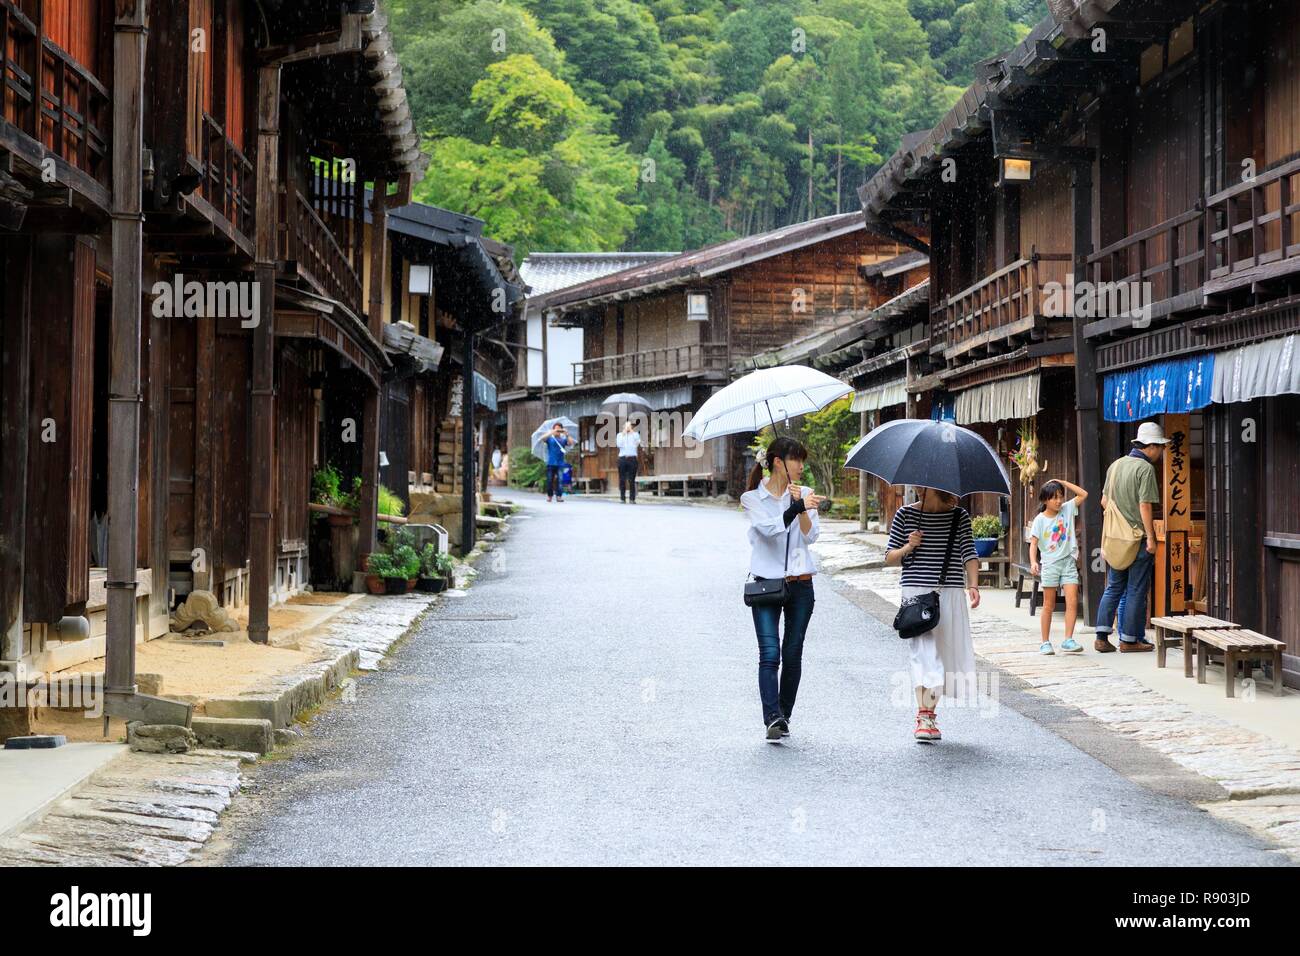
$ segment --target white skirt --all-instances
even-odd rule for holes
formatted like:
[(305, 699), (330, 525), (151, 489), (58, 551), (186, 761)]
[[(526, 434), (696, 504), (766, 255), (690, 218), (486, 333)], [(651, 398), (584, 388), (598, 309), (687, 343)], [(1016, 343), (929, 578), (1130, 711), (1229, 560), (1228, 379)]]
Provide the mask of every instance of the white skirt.
[[(943, 688), (941, 696), (957, 700), (973, 700), (977, 693), (977, 674), (970, 623), (967, 593), (963, 588), (946, 587), (938, 589), (940, 597), (940, 622), (935, 628), (922, 635), (909, 639), (910, 649), (909, 669), (913, 688)], [(903, 586), (903, 599), (914, 597), (936, 590), (927, 586)]]

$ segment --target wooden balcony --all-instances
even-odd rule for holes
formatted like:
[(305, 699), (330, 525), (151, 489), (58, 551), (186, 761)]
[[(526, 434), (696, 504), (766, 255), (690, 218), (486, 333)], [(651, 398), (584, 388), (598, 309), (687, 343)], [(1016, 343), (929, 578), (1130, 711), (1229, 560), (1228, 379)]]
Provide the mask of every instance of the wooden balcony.
[(1237, 285), (1233, 278), (1247, 272), (1251, 281), (1288, 273), (1300, 268), (1300, 261), (1286, 262), (1300, 255), (1300, 243), (1295, 227), (1295, 218), (1300, 211), (1297, 193), (1300, 159), (1295, 159), (1245, 182), (1209, 197), (1205, 202), (1204, 229), (1210, 238), (1204, 268), (1208, 292)]
[(713, 372), (723, 374), (726, 370), (726, 344), (701, 343), (692, 345), (669, 347), (595, 358), (573, 363), (575, 385), (614, 384), (673, 377), (681, 375), (706, 375)]
[(939, 326), (935, 340), (942, 341), (944, 358), (951, 359), (973, 351), (986, 351), (1000, 341), (1015, 337), (1031, 337), (1046, 326), (1048, 320), (1043, 310), (1043, 286), (1049, 282), (1065, 283), (1071, 257), (1068, 253), (1036, 253), (1011, 263), (948, 299), (934, 317)]
[(1204, 216), (1200, 208), (1195, 208), (1158, 224), (1135, 233), (1094, 253), (1088, 259), (1091, 281), (1099, 286), (1104, 283), (1131, 285), (1149, 283), (1142, 302), (1152, 305), (1198, 292), (1205, 279), (1204, 256), (1201, 231)]
[[(108, 131), (111, 107), (110, 93), (97, 77), (51, 40), (41, 36), (34, 22), (9, 0), (0, 0), (0, 61), (3, 71), (3, 118), (10, 128), (0, 127), (0, 144), (37, 170), (47, 154), (57, 157), (87, 178), (69, 183), (99, 201), (107, 199), (103, 190), (83, 187), (88, 183), (108, 188), (110, 160)], [(27, 139), (24, 143), (12, 134), (16, 131)]]
[(279, 256), (287, 269), (302, 277), (318, 292), (341, 303), (364, 323), (366, 316), (362, 293), (362, 283), (332, 232), (313, 209), (307, 197), (290, 185), (281, 195), (280, 211)]
[(203, 134), (201, 140), (203, 176), (201, 191), (203, 198), (243, 236), (251, 240), (254, 236), (254, 219), (256, 179), (253, 164), (228, 138), (224, 129), (213, 117), (204, 112), (202, 119)]

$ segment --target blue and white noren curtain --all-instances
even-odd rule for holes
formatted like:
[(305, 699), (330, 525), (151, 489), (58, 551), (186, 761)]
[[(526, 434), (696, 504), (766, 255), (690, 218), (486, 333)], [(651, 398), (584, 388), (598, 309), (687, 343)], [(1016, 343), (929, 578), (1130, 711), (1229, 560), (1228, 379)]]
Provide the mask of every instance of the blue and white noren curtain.
[(1119, 422), (1141, 421), (1163, 414), (1191, 412), (1211, 403), (1214, 379), (1215, 355), (1207, 354), (1156, 363), (1139, 368), (1105, 375), (1103, 386), (1103, 411), (1105, 420)]

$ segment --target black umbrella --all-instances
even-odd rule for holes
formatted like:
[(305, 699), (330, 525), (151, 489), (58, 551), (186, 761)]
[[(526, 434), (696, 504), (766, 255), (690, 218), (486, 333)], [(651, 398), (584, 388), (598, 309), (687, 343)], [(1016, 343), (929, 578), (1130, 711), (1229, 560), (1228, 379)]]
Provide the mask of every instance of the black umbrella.
[(1010, 495), (1009, 476), (993, 448), (977, 433), (951, 423), (909, 419), (889, 421), (873, 430), (858, 442), (848, 454), (845, 466), (870, 473), (893, 485), (906, 485), (930, 487), (961, 496), (982, 492)]

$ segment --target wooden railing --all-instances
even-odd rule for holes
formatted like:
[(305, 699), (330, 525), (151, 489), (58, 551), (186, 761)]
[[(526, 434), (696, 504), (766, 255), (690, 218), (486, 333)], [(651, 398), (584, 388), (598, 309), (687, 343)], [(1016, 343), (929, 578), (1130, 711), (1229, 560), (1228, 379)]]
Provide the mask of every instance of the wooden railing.
[(1142, 286), (1142, 302), (1148, 304), (1174, 297), (1199, 288), (1205, 281), (1204, 258), (1201, 228), (1204, 217), (1198, 203), (1198, 207), (1131, 235), (1096, 252), (1088, 258), (1091, 280), (1096, 284), (1109, 283)]
[(294, 264), (299, 272), (323, 294), (342, 303), (364, 321), (366, 316), (362, 295), (362, 283), (330, 230), (312, 208), (306, 196), (291, 185), (281, 195), (280, 258)]
[(108, 120), (111, 106), (108, 90), (94, 75), (51, 40), (40, 36), (35, 24), (10, 0), (0, 0), (0, 55), (3, 65), (3, 119), (42, 145), (44, 149), (107, 186), (109, 166)]
[(661, 377), (682, 373), (705, 371), (726, 371), (726, 345), (718, 343), (701, 343), (692, 345), (662, 348), (595, 358), (573, 363), (574, 384), (609, 383)]
[(1043, 287), (1049, 281), (1065, 282), (1071, 256), (1067, 253), (1035, 253), (1028, 258), (1016, 260), (948, 299), (941, 318), (945, 352), (950, 354), (963, 352), (1006, 336), (1028, 332), (1044, 315), (1042, 307)]
[(227, 137), (223, 127), (212, 117), (205, 112), (203, 117), (202, 160), (204, 171), (203, 197), (240, 233), (250, 238), (254, 235), (254, 197), (256, 186), (253, 164)]
[(1206, 201), (1204, 228), (1209, 236), (1207, 262), (1209, 279), (1219, 278), (1300, 254), (1294, 220), (1299, 208), (1296, 177), (1300, 175), (1300, 158), (1256, 176), (1251, 180), (1215, 194)]

